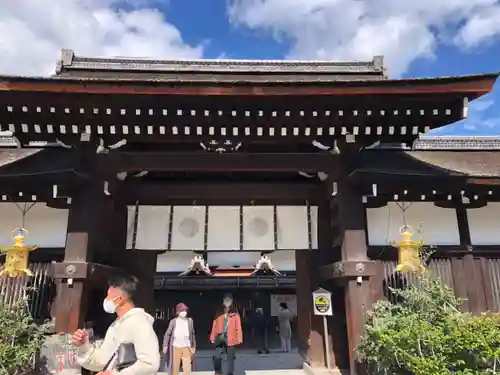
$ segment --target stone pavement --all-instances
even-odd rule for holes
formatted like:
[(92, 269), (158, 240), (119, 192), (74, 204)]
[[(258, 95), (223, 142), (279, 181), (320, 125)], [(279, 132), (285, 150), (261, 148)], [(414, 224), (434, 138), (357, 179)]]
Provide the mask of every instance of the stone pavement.
[[(338, 370), (328, 370), (325, 368), (317, 369), (319, 368), (312, 369), (308, 366), (304, 364), (302, 359), (297, 352), (285, 353), (277, 351), (273, 351), (269, 354), (258, 355), (255, 351), (252, 351), (243, 349), (236, 352), (235, 371), (235, 375), (335, 375), (348, 374), (348, 372), (341, 372)], [(212, 350), (198, 350), (194, 362), (193, 375), (213, 375)], [(59, 375), (81, 375), (79, 367), (61, 370), (54, 369), (48, 373)], [(157, 375), (167, 375), (165, 372), (161, 372)], [(223, 361), (223, 370), (225, 370), (225, 361)]]
[[(235, 375), (265, 375), (271, 373), (274, 375), (306, 375), (303, 371), (303, 360), (297, 352), (285, 353), (277, 351), (272, 351), (268, 354), (259, 355), (254, 351), (242, 349), (236, 352), (235, 371)], [(194, 369), (195, 375), (213, 375), (212, 355), (212, 351), (208, 350), (198, 350), (194, 362)], [(223, 368), (224, 370), (225, 361), (223, 361)]]

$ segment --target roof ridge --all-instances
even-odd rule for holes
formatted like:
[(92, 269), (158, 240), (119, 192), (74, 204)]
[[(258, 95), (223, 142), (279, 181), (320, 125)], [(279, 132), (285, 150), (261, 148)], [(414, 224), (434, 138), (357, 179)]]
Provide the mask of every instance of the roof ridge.
[(57, 73), (70, 70), (100, 69), (109, 70), (140, 70), (157, 69), (176, 71), (206, 71), (210, 72), (221, 71), (233, 73), (238, 72), (274, 73), (278, 72), (287, 73), (308, 73), (312, 74), (327, 73), (358, 73), (385, 74), (383, 56), (376, 56), (370, 61), (343, 61), (321, 60), (262, 60), (240, 59), (160, 59), (141, 57), (95, 57), (77, 56), (73, 50), (67, 49), (62, 49), (60, 58), (57, 63)]

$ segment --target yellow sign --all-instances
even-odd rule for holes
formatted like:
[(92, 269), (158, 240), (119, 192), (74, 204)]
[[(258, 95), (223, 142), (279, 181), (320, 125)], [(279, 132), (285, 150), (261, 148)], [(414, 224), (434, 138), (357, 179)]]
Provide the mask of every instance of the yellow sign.
[(39, 246), (31, 246), (25, 245), (25, 238), (28, 232), (25, 228), (17, 228), (12, 233), (12, 238), (15, 242), (12, 246), (5, 248), (1, 248), (0, 252), (6, 254), (6, 258), (4, 268), (0, 272), (0, 276), (7, 276), (11, 277), (24, 276), (31, 276), (32, 274), (28, 267), (28, 253), (33, 250), (34, 250)]
[(321, 288), (313, 292), (313, 301), (314, 313), (315, 315), (328, 316), (332, 315), (331, 293), (328, 291)]

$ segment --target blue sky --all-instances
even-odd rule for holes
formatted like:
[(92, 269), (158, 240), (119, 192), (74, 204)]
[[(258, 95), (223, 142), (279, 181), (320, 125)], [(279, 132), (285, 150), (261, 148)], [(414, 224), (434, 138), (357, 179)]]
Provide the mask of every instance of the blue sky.
[[(260, 59), (284, 59), (291, 47), (285, 38), (276, 38), (262, 30), (253, 30), (243, 27), (236, 27), (229, 22), (227, 16), (227, 3), (223, 1), (171, 0), (162, 8), (164, 13), (179, 29), (182, 33), (184, 40), (191, 44), (205, 44), (205, 50), (204, 57), (211, 58)], [(464, 51), (442, 44), (438, 45), (434, 57), (415, 59), (401, 77), (443, 76), (500, 72), (500, 37), (496, 40), (490, 40), (485, 44), (476, 49)], [(500, 79), (498, 85), (492, 93), (476, 101), (471, 104), (468, 119), (434, 131), (437, 135), (500, 135)], [(196, 13), (191, 11), (197, 9)]]
[[(411, 77), (464, 75), (500, 71), (500, 0), (420, 0), (416, 3), (397, 0), (217, 0), (53, 0), (49, 2), (34, 0), (2, 0), (0, 4), (0, 51), (4, 52), (0, 64), (0, 73), (7, 74), (44, 75), (52, 73), (61, 48), (70, 48), (80, 55), (167, 58), (299, 59), (342, 60), (370, 60), (373, 55), (383, 55), (391, 77)], [(468, 120), (438, 130), (435, 134), (452, 135), (500, 135), (500, 81), (493, 92), (472, 104)]]

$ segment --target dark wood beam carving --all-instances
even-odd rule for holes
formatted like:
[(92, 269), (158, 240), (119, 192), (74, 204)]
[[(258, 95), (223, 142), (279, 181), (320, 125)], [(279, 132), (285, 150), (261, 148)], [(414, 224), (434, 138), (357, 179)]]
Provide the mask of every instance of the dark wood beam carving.
[(197, 204), (208, 204), (212, 205), (233, 203), (237, 204), (265, 202), (276, 204), (305, 204), (306, 200), (313, 204), (323, 200), (322, 193), (325, 186), (321, 183), (237, 183), (157, 183), (136, 182), (132, 183), (122, 183), (117, 186), (118, 193), (126, 199), (128, 204), (134, 204), (137, 200), (141, 204), (159, 205), (164, 204), (185, 204), (192, 205), (195, 200)]
[(213, 153), (209, 152), (189, 153), (149, 152), (121, 152), (117, 151), (104, 155), (95, 155), (93, 168), (102, 174), (106, 174), (127, 171), (209, 171), (218, 172), (241, 171), (255, 172), (264, 171), (289, 171), (330, 172), (336, 156), (326, 152), (308, 153)]

